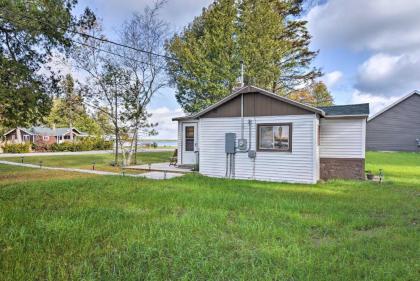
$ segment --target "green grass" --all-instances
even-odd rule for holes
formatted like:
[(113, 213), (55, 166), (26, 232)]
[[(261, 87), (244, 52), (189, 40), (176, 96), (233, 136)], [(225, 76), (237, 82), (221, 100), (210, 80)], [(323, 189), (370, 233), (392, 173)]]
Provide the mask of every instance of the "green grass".
[(419, 280), (420, 270), (419, 234), (420, 186), (420, 154), (398, 153), (368, 153), (367, 168), (375, 172), (380, 168), (384, 169), (386, 182), (380, 185), (372, 182), (336, 181), (315, 185), (284, 184), (249, 181), (214, 179), (193, 174), (166, 181), (157, 181), (133, 178), (55, 174), (40, 170), (0, 165), (0, 280), (409, 280)]
[[(35, 156), (24, 156), (24, 163), (33, 164), (37, 164), (41, 161), (43, 166), (76, 168), (87, 169), (91, 169), (93, 161), (95, 161), (95, 167), (97, 170), (114, 171), (120, 171), (120, 168), (111, 166), (111, 164), (114, 160), (114, 155), (111, 153), (107, 154), (91, 154), (79, 155)], [(173, 153), (171, 150), (167, 152), (143, 152), (137, 153), (137, 164), (143, 164), (161, 162), (168, 162)], [(0, 160), (16, 162), (21, 162), (21, 157), (3, 157), (2, 159), (0, 155)]]

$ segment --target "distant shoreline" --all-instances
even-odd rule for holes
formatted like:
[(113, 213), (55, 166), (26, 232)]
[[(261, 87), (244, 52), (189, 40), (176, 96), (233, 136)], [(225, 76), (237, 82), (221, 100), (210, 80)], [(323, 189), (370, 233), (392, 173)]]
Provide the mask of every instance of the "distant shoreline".
[(175, 142), (178, 140), (174, 139), (139, 139), (139, 141), (143, 142), (147, 141), (164, 142)]

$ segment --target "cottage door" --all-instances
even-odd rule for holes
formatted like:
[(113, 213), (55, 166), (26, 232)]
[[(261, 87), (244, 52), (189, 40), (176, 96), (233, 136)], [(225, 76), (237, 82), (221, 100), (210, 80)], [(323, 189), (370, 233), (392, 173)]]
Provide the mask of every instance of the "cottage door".
[(183, 126), (183, 133), (182, 154), (182, 164), (193, 165), (191, 164), (196, 164), (196, 152), (198, 148), (197, 135), (197, 124), (195, 123), (184, 123)]

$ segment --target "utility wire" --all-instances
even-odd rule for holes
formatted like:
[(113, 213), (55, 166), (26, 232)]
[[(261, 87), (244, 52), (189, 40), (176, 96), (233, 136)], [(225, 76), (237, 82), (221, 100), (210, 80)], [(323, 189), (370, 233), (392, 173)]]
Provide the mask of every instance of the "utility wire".
[[(66, 30), (69, 32), (76, 34), (93, 39), (103, 42), (111, 44), (133, 50), (135, 51), (144, 53), (160, 57), (167, 59), (178, 61), (178, 59), (169, 56), (156, 53), (155, 53), (151, 51), (144, 50), (130, 46), (123, 44), (104, 38), (102, 38), (88, 34), (74, 30)], [(55, 28), (62, 28), (58, 26), (54, 26), (50, 23), (41, 21), (41, 19), (32, 17), (25, 15), (18, 15), (19, 17), (37, 21)], [(10, 22), (12, 21), (0, 14), (0, 18), (2, 18)], [(68, 38), (67, 37), (68, 40), (73, 41), (72, 39)]]
[(164, 55), (140, 49), (130, 46), (126, 45), (113, 41), (103, 38), (98, 37), (84, 33), (76, 31), (69, 30), (69, 32), (70, 32), (83, 36), (90, 38), (107, 43), (114, 44), (114, 45), (130, 49), (136, 51), (152, 55), (160, 57), (167, 59), (174, 60), (178, 61), (178, 59)]
[(70, 39), (68, 39), (74, 43), (100, 51), (113, 55), (126, 59), (131, 60), (142, 64), (153, 65), (150, 63), (142, 61), (129, 57), (119, 54), (116, 53), (108, 50), (105, 50), (101, 48), (93, 46), (90, 45), (85, 43)]

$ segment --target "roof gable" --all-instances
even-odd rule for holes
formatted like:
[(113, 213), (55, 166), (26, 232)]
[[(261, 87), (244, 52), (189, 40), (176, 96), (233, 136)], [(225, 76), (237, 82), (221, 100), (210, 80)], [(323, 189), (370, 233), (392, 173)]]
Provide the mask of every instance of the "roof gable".
[(393, 108), (404, 101), (416, 95), (416, 96), (420, 96), (420, 92), (416, 90), (412, 92), (405, 96), (388, 106), (384, 108), (375, 114), (368, 118), (368, 122), (383, 114), (384, 113)]
[[(173, 118), (173, 120), (178, 120), (195, 119), (204, 116), (208, 113), (207, 117), (212, 115), (210, 112), (215, 110), (222, 111), (223, 117), (229, 117), (238, 116), (237, 106), (232, 107), (232, 105), (237, 105), (238, 101), (236, 98), (242, 94), (260, 94), (264, 96), (269, 98), (270, 110), (264, 115), (268, 116), (275, 115), (280, 115), (284, 112), (289, 112), (289, 114), (298, 114), (295, 112), (315, 113), (319, 114), (323, 116), (325, 115), (324, 111), (320, 109), (297, 102), (270, 92), (259, 88), (254, 86), (246, 86), (241, 88), (237, 91), (229, 95), (220, 101), (195, 114), (188, 116), (176, 118)], [(275, 100), (275, 105), (278, 105), (280, 101), (282, 104), (286, 104), (287, 106), (280, 109), (282, 107), (271, 106), (273, 100)], [(223, 107), (222, 106), (230, 101), (231, 106)], [(254, 109), (254, 115), (258, 110), (259, 109)], [(267, 110), (267, 106), (263, 109)], [(265, 100), (262, 97), (261, 100)], [(294, 108), (295, 110), (290, 109)], [(240, 117), (240, 110), (239, 115)]]
[(202, 115), (201, 118), (233, 117), (241, 117), (242, 100), (241, 96), (243, 95), (243, 117), (262, 116), (296, 115), (311, 114), (316, 114), (313, 112), (296, 106), (274, 98), (270, 96), (264, 95), (257, 92), (246, 92), (248, 93), (243, 93), (226, 102)]
[[(29, 130), (25, 128), (18, 127), (18, 129), (26, 133), (26, 134), (33, 135), (33, 133)], [(4, 132), (4, 136), (6, 136), (13, 132), (15, 132), (16, 128), (14, 128), (10, 130), (5, 133)]]

